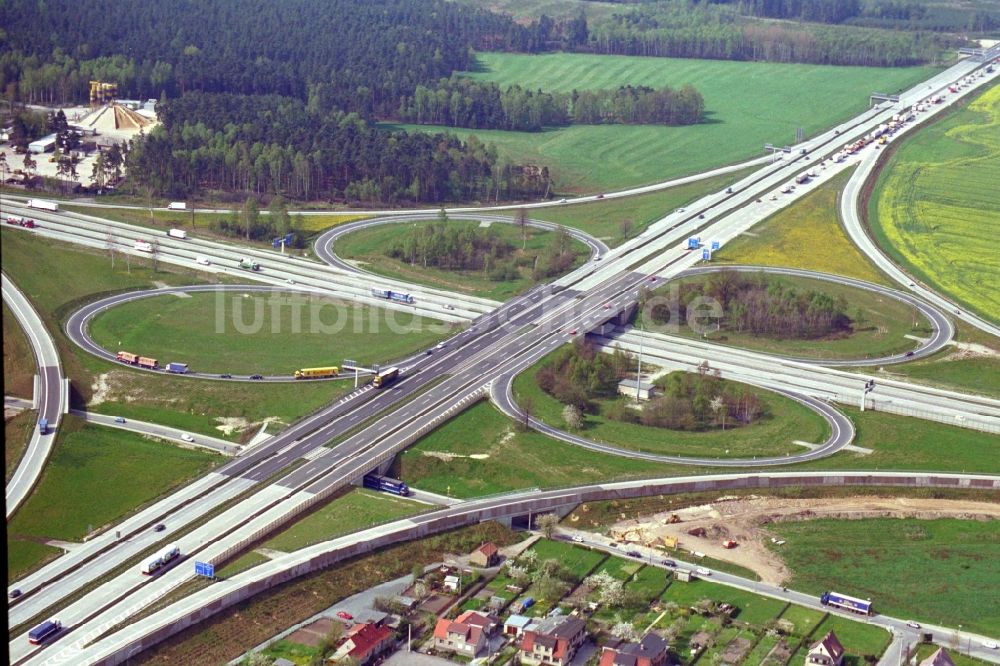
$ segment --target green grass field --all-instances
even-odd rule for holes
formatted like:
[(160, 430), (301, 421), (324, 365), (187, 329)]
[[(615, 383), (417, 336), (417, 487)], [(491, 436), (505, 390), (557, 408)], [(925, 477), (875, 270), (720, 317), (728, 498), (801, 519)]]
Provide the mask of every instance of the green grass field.
[(170, 444), (126, 432), (86, 425), (76, 417), (65, 416), (61, 422), (57, 444), (36, 488), (8, 524), (8, 574), (12, 576), (25, 571), (35, 564), (39, 555), (38, 542), (45, 539), (78, 541), (92, 530), (100, 530), (119, 518), (147, 504), (169, 490), (202, 473), (222, 460), (221, 456), (198, 450), (183, 449)]
[(602, 240), (612, 248), (625, 241), (622, 226), (624, 220), (630, 221), (629, 239), (644, 231), (649, 225), (661, 219), (678, 207), (682, 207), (711, 193), (719, 191), (749, 174), (754, 169), (744, 169), (728, 174), (714, 177), (660, 191), (618, 199), (567, 205), (531, 211), (531, 217), (578, 228)]
[(193, 371), (242, 374), (289, 374), (302, 367), (338, 366), (347, 358), (363, 364), (384, 363), (430, 346), (450, 333), (453, 327), (443, 322), (331, 298), (293, 293), (258, 295), (250, 293), (192, 293), (189, 298), (165, 295), (131, 301), (101, 313), (91, 323), (90, 330), (94, 340), (109, 351), (126, 350), (159, 359), (161, 365), (174, 361), (188, 363)]
[(919, 361), (884, 368), (879, 374), (889, 377), (961, 391), (968, 391), (994, 397), (1000, 397), (1000, 356), (972, 356), (964, 358), (956, 357), (949, 352), (943, 352)]
[[(858, 359), (901, 354), (916, 347), (916, 342), (903, 336), (910, 334), (929, 338), (930, 332), (927, 320), (914, 308), (897, 300), (866, 290), (814, 279), (780, 276), (770, 276), (772, 281), (799, 292), (815, 291), (827, 294), (834, 299), (843, 298), (848, 305), (847, 314), (856, 321), (853, 332), (849, 335), (816, 340), (780, 339), (755, 336), (730, 330), (710, 333), (705, 337), (685, 325), (678, 327), (676, 334), (691, 338), (704, 339), (730, 346), (789, 356), (820, 359)], [(680, 281), (701, 284), (709, 281), (712, 276), (701, 276)], [(659, 294), (669, 295), (671, 286), (656, 290)], [(647, 321), (645, 330), (656, 330)], [(863, 318), (857, 324), (857, 315), (860, 310)]]
[(419, 513), (429, 509), (428, 505), (383, 493), (379, 493), (363, 489), (354, 489), (338, 497), (321, 508), (298, 521), (263, 544), (264, 548), (290, 552), (320, 541), (331, 539), (347, 533), (368, 528), (373, 525)]
[(994, 636), (1000, 632), (1000, 596), (982, 593), (1000, 588), (1000, 571), (995, 566), (995, 555), (1000, 539), (995, 521), (891, 519), (825, 520), (776, 523), (770, 527), (788, 543), (781, 546), (781, 556), (793, 573), (788, 587), (817, 594), (830, 589), (873, 600), (876, 612), (951, 626), (961, 623), (970, 630)]
[[(741, 237), (723, 246), (712, 258), (714, 262), (799, 268), (852, 277), (887, 285), (893, 285), (849, 240), (840, 222), (838, 211), (838, 197), (853, 171), (853, 167), (820, 185), (813, 191), (762, 221)], [(822, 251), (817, 250), (817, 239), (822, 239)]]
[(1000, 192), (995, 183), (1000, 182), (1000, 86), (994, 85), (968, 106), (908, 138), (893, 155), (885, 167), (869, 202), (869, 218), (874, 237), (891, 257), (917, 278), (993, 322), (1000, 322), (1000, 297), (996, 277), (1000, 270)]
[(871, 90), (899, 91), (926, 78), (936, 70), (929, 68), (866, 68), (557, 53), (541, 55), (480, 53), (473, 78), (497, 82), (502, 87), (515, 83), (525, 88), (558, 91), (613, 88), (623, 85), (673, 86), (694, 85), (705, 98), (706, 122), (693, 126), (572, 126), (535, 133), (473, 130), (407, 125), (406, 129), (445, 130), (461, 136), (474, 135), (497, 146), (501, 159), (549, 166), (559, 192), (597, 191), (659, 181), (759, 156), (764, 143), (791, 143), (799, 126), (810, 136), (866, 108)]
[(33, 379), (37, 368), (33, 351), (27, 336), (5, 301), (2, 308), (3, 374), (4, 391), (5, 395), (30, 399), (33, 391)]
[[(801, 447), (792, 443), (796, 440), (819, 443), (827, 436), (828, 427), (822, 417), (792, 400), (768, 391), (751, 387), (753, 391), (760, 394), (771, 414), (752, 425), (736, 429), (695, 432), (669, 430), (610, 420), (598, 414), (585, 414), (579, 434), (590, 439), (631, 449), (662, 454), (734, 458), (784, 454), (802, 451)], [(526, 398), (533, 402), (533, 416), (555, 427), (565, 427), (562, 415), (564, 405), (540, 389), (535, 377), (545, 358), (539, 363), (517, 377), (513, 388), (515, 397), (521, 405)]]
[(37, 412), (33, 410), (25, 410), (4, 419), (5, 478), (8, 483), (21, 459), (37, 423)]
[(541, 539), (530, 548), (536, 552), (538, 564), (549, 559), (557, 559), (567, 571), (571, 573), (578, 581), (589, 575), (606, 556), (600, 552), (568, 544), (564, 542), (546, 539)]
[(824, 618), (825, 614), (819, 611), (810, 609), (792, 604), (790, 604), (781, 615), (780, 618), (792, 623), (794, 628), (793, 633), (799, 636), (807, 636), (811, 634)]
[(398, 456), (394, 467), (401, 479), (418, 488), (454, 497), (469, 498), (519, 489), (567, 486), (599, 481), (688, 473), (692, 468), (649, 463), (611, 455), (599, 454), (551, 439), (533, 431), (521, 432), (518, 426), (487, 403), (480, 403), (460, 414), (423, 438)]
[[(351, 380), (300, 384), (260, 384), (235, 386), (218, 382), (204, 382), (131, 371), (118, 364), (102, 361), (79, 350), (62, 332), (62, 322), (82, 304), (106, 293), (153, 287), (154, 281), (169, 284), (189, 284), (203, 282), (199, 274), (175, 268), (152, 273), (144, 261), (135, 261), (129, 270), (119, 256), (113, 271), (108, 257), (102, 252), (55, 241), (37, 242), (37, 238), (5, 228), (0, 231), (3, 268), (31, 299), (55, 339), (65, 371), (71, 380), (71, 405), (76, 407), (179, 427), (193, 432), (227, 437), (236, 441), (249, 437), (266, 419), (287, 423), (312, 412), (341, 395), (353, 385)], [(228, 423), (237, 425), (229, 436), (219, 432), (218, 427)]]
[[(360, 262), (364, 269), (385, 276), (437, 288), (504, 301), (531, 287), (535, 283), (531, 278), (531, 258), (539, 256), (551, 243), (555, 233), (527, 227), (527, 239), (525, 243), (519, 226), (497, 222), (492, 225), (501, 238), (512, 244), (527, 265), (520, 267), (520, 278), (508, 281), (493, 281), (481, 271), (454, 271), (411, 264), (385, 255), (385, 250), (417, 228), (424, 227), (433, 222), (413, 222), (404, 224), (382, 225), (356, 231), (341, 237), (334, 246), (337, 254), (344, 259)], [(572, 248), (576, 255), (575, 267), (589, 258), (589, 251), (583, 243), (572, 239)], [(448, 219), (448, 227), (479, 228), (481, 223), (458, 219)]]

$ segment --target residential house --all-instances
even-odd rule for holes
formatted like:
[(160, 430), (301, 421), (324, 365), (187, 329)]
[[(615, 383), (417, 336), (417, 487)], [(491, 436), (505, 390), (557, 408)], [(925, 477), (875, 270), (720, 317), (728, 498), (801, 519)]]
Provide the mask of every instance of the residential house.
[(392, 650), (395, 643), (393, 633), (390, 628), (369, 623), (352, 625), (346, 637), (329, 660), (334, 664), (352, 657), (360, 666), (365, 666), (372, 663), (382, 655)]
[(499, 563), (500, 558), (499, 553), (499, 549), (493, 542), (486, 542), (479, 547), (470, 555), (469, 560), (470, 565), (485, 568), (495, 566)]
[(494, 615), (480, 613), (476, 611), (466, 611), (453, 620), (442, 618), (438, 620), (433, 633), (433, 644), (436, 649), (453, 652), (469, 657), (474, 658), (486, 648), (491, 637), (496, 634), (499, 624), (498, 618)]
[(447, 575), (444, 579), (443, 584), (443, 588), (448, 591), (458, 591), (461, 581), (459, 576), (451, 575)]
[(598, 666), (666, 666), (668, 657), (668, 642), (656, 633), (649, 632), (637, 643), (621, 641), (612, 641), (604, 646)]
[(527, 628), (535, 622), (535, 618), (533, 618), (517, 614), (513, 614), (509, 616), (504, 624), (504, 634), (510, 636), (519, 637), (523, 632)]
[(618, 385), (618, 393), (624, 396), (634, 398), (638, 397), (639, 401), (647, 401), (655, 397), (657, 388), (654, 384), (633, 379), (622, 379)]
[(939, 648), (935, 652), (925, 659), (920, 662), (918, 666), (955, 666), (954, 662), (947, 651), (943, 648)]
[(539, 621), (537, 626), (524, 630), (519, 648), (519, 654), (522, 664), (564, 666), (571, 662), (577, 651), (586, 638), (585, 623), (576, 617), (555, 616)]
[(830, 631), (820, 640), (811, 646), (807, 654), (806, 664), (816, 664), (820, 666), (842, 666), (844, 654), (844, 648), (833, 631)]

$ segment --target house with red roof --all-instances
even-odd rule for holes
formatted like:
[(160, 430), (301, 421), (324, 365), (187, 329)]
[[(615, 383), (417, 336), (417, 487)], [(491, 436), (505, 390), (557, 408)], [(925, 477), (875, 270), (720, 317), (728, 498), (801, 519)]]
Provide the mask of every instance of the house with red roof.
[(519, 647), (519, 654), (522, 664), (537, 665), (565, 666), (571, 662), (577, 651), (586, 638), (586, 624), (576, 617), (556, 616), (542, 620), (538, 624), (524, 630)]
[(469, 560), (470, 565), (485, 568), (491, 567), (499, 564), (499, 548), (493, 542), (486, 542), (479, 547), (470, 555)]
[(820, 640), (811, 646), (807, 654), (806, 663), (822, 666), (842, 666), (844, 654), (844, 648), (833, 631), (830, 631)]
[(392, 650), (395, 644), (392, 630), (388, 627), (367, 623), (353, 625), (348, 632), (346, 637), (329, 660), (334, 663), (352, 658), (361, 666), (373, 663), (377, 658)]
[(598, 666), (666, 666), (668, 658), (668, 642), (656, 633), (649, 632), (637, 643), (617, 640), (609, 641), (603, 648)]
[(438, 620), (433, 633), (433, 646), (439, 650), (452, 652), (474, 658), (486, 648), (490, 639), (498, 632), (499, 620), (495, 615), (482, 613), (475, 611), (466, 611), (453, 620), (442, 618)]

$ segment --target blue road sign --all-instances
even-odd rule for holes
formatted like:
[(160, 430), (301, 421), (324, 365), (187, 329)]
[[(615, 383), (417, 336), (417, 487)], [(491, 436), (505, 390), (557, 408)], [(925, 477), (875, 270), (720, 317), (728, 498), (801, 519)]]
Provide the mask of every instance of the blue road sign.
[(195, 561), (195, 574), (199, 576), (214, 578), (214, 565), (210, 563), (200, 562)]
[(702, 253), (702, 260), (703, 260), (707, 261), (711, 259), (711, 252), (709, 249), (705, 248)]
[(294, 232), (289, 232), (291, 233), (287, 233), (284, 237), (284, 241), (286, 245), (291, 244), (292, 241), (294, 237)]
[(715, 251), (716, 250), (720, 249), (720, 242), (718, 241), (712, 241), (711, 246), (711, 250)]
[(273, 239), (272, 242), (272, 247), (277, 249), (281, 247), (281, 245), (282, 239), (278, 238), (279, 239)]

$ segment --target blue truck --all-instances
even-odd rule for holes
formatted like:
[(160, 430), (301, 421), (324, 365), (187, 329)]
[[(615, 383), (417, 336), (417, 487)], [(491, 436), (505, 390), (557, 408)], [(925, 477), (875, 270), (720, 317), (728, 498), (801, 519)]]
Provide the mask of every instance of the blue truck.
[(870, 600), (865, 600), (834, 592), (827, 591), (822, 594), (820, 598), (820, 604), (827, 606), (831, 606), (852, 612), (869, 616), (873, 614), (872, 604)]
[(365, 475), (363, 479), (363, 487), (402, 496), (409, 496), (410, 491), (406, 483), (393, 478), (372, 473)]
[(186, 374), (188, 371), (188, 364), (175, 362), (171, 362), (166, 365), (167, 372), (178, 374)]
[(39, 430), (39, 434), (44, 435), (48, 434), (49, 430), (49, 424), (47, 418), (41, 418), (38, 423)]
[(40, 644), (57, 634), (62, 628), (62, 623), (56, 619), (51, 619), (43, 622), (29, 631), (28, 639), (31, 644)]

